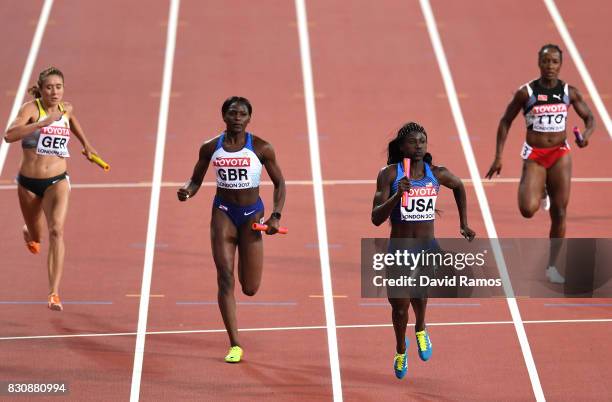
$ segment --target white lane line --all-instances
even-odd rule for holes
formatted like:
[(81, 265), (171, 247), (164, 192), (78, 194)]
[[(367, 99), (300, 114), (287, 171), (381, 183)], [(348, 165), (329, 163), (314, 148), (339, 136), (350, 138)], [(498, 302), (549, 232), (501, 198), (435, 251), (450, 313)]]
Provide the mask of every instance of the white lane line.
[[(53, 4), (53, 0), (45, 0), (41, 12), (32, 41), (16, 94), (9, 117), (6, 128), (10, 125), (17, 115), (22, 104), (28, 87), (32, 72), (40, 47), (45, 30)], [(0, 174), (2, 174), (3, 169), (7, 156), (10, 145), (0, 138)]]
[[(135, 336), (137, 332), (120, 332), (116, 333), (97, 333), (54, 335), (1, 337), (0, 341), (19, 340), (34, 340), (57, 339), (92, 337)], [(524, 321), (525, 324), (563, 324), (608, 323), (612, 323), (612, 318), (610, 319), (573, 319), (551, 320), (538, 320)], [(239, 332), (260, 332), (283, 331), (306, 330), (324, 330), (328, 326), (321, 325), (319, 326), (300, 326), (278, 327), (246, 328), (239, 329)], [(428, 326), (438, 326), (442, 327), (449, 326), (499, 325), (511, 325), (514, 321), (478, 321), (474, 322), (453, 322), (427, 323)], [(146, 333), (146, 335), (206, 334), (207, 333), (225, 333), (227, 329), (210, 329), (206, 330), (188, 330), (166, 331), (151, 331)], [(337, 325), (336, 328), (341, 329), (354, 329), (385, 328), (392, 327), (392, 324), (365, 324), (343, 325)]]
[[(149, 188), (153, 184), (149, 182), (102, 183), (73, 183), (71, 180), (71, 189), (108, 189), (141, 188)], [(345, 185), (374, 185), (377, 180), (367, 179), (360, 180), (356, 179), (345, 180), (339, 179), (337, 180), (322, 180), (322, 185), (326, 186)], [(612, 183), (612, 178), (602, 177), (591, 177), (579, 178), (575, 177), (570, 180), (575, 183)], [(484, 184), (503, 184), (518, 183), (521, 178), (498, 178), (486, 181)], [(315, 183), (310, 180), (287, 180), (284, 184), (292, 186), (310, 186)], [(161, 188), (178, 188), (184, 184), (184, 182), (161, 182)], [(0, 186), (0, 190), (12, 190), (16, 189), (16, 184), (5, 184)], [(216, 187), (216, 182), (203, 182), (202, 187)], [(261, 181), (259, 186), (271, 186), (274, 184), (270, 181)], [(462, 178), (464, 184), (472, 184), (471, 178)]]
[(316, 221), (320, 259), (321, 272), (325, 311), (329, 357), (332, 385), (333, 398), (335, 402), (343, 401), (335, 318), (329, 255), (323, 186), (318, 139), (319, 135), (318, 131), (314, 93), (314, 88), (307, 19), (305, 0), (295, 0), (296, 14), (297, 18), (304, 92), (309, 142), (309, 146), (315, 206)]
[(502, 281), (513, 323), (516, 331), (535, 397), (537, 401), (545, 401), (544, 394), (520, 313), (510, 282), (500, 243), (496, 240), (497, 234), (473, 151), (450, 70), (436, 24), (429, 0), (420, 0), (421, 9), (425, 18), (429, 34), (443, 80), (452, 113), (459, 135), (470, 174), (478, 200), (488, 236), (491, 240), (491, 244)]
[(612, 138), (612, 121), (586, 66), (574, 42), (554, 1), (555, 0), (543, 0), (564, 42), (566, 47), (570, 54), (596, 108), (610, 137)]
[(176, 34), (180, 0), (170, 0), (167, 36), (163, 72), (163, 77), (160, 101), (154, 164), (145, 252), (145, 256), (143, 272), (137, 329), (131, 387), (130, 402), (137, 402), (139, 398), (146, 335), (150, 290), (154, 258), (155, 244), (161, 187), (168, 116), (176, 40)]

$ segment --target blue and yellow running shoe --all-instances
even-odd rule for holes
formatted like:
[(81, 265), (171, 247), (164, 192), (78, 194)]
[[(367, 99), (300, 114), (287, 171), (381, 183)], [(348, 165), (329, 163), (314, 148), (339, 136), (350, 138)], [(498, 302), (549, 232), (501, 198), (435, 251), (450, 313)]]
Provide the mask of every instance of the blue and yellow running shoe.
[(432, 344), (426, 329), (415, 333), (416, 337), (418, 353), (421, 360), (425, 361), (429, 360), (432, 354)]
[(406, 375), (407, 369), (407, 358), (408, 346), (409, 342), (406, 338), (406, 351), (402, 354), (396, 352), (394, 359), (394, 368), (395, 374), (398, 379), (402, 379)]
[(225, 357), (225, 362), (230, 363), (236, 363), (240, 362), (243, 355), (243, 349), (239, 346), (232, 346), (229, 350), (228, 354)]

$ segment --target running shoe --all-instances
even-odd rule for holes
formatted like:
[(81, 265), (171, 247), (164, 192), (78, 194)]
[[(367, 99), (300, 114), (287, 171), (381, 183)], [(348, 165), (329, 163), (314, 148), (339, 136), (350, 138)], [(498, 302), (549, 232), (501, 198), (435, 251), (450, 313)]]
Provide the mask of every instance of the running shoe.
[(48, 297), (48, 308), (55, 311), (62, 311), (63, 307), (60, 300), (59, 295), (55, 294), (50, 294)]
[(555, 266), (549, 266), (546, 270), (546, 276), (549, 281), (550, 282), (556, 284), (563, 284), (565, 283), (565, 279), (558, 271)]
[(243, 349), (239, 346), (232, 346), (229, 350), (228, 354), (225, 357), (225, 362), (230, 363), (236, 363), (240, 362), (243, 355)]
[(41, 243), (30, 240), (30, 238), (28, 230), (26, 225), (24, 225), (22, 230), (23, 232), (24, 240), (29, 251), (33, 254), (38, 254), (40, 251), (40, 244)]
[(406, 341), (406, 349), (404, 354), (396, 353), (394, 359), (394, 365), (393, 363), (395, 374), (398, 379), (402, 379), (406, 375), (407, 369), (407, 360), (408, 356), (407, 355), (409, 341), (406, 337), (405, 343)]
[(432, 344), (426, 329), (415, 333), (416, 337), (418, 353), (421, 360), (425, 361), (429, 360), (432, 354)]

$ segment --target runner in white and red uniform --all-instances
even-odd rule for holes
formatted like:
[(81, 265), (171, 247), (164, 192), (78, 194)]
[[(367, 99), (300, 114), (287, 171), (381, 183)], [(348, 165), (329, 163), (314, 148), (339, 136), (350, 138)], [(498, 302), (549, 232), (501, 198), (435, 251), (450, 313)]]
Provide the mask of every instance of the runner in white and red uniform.
[[(562, 63), (562, 50), (556, 45), (549, 44), (542, 47), (538, 54), (538, 63), (541, 74), (540, 78), (523, 85), (515, 94), (500, 122), (498, 127), (495, 159), (486, 175), (489, 179), (501, 172), (503, 149), (511, 123), (522, 109), (525, 117), (527, 131), (526, 140), (520, 153), (524, 161), (518, 194), (519, 209), (524, 217), (531, 218), (539, 208), (543, 194), (550, 196), (550, 209), (551, 225), (549, 235), (551, 239), (564, 238), (566, 229), (566, 210), (569, 199), (571, 179), (571, 163), (570, 148), (566, 138), (566, 125), (568, 109), (572, 104), (585, 125), (582, 141), (576, 141), (577, 146), (581, 148), (587, 146), (595, 125), (594, 117), (579, 91), (558, 78)], [(564, 278), (555, 267), (560, 248), (560, 242), (552, 241), (546, 275), (552, 283), (564, 283)]]
[(234, 290), (234, 257), (238, 250), (238, 275), (243, 293), (249, 296), (254, 296), (260, 286), (263, 267), (263, 243), (261, 233), (251, 229), (252, 222), (262, 222), (264, 214), (264, 205), (259, 196), (260, 175), (264, 166), (274, 185), (273, 206), (271, 216), (264, 222), (268, 227), (267, 234), (277, 233), (285, 198), (285, 183), (272, 146), (262, 139), (245, 131), (251, 119), (252, 107), (247, 98), (231, 97), (224, 102), (221, 111), (227, 129), (218, 136), (204, 143), (200, 148), (199, 157), (190, 180), (178, 190), (178, 200), (185, 201), (196, 194), (202, 183), (209, 164), (214, 165), (217, 187), (213, 205), (211, 223), (211, 241), (213, 256), (217, 271), (218, 295), (218, 303), (230, 341), (230, 348), (224, 360), (229, 363), (239, 363), (244, 353), (238, 338)]

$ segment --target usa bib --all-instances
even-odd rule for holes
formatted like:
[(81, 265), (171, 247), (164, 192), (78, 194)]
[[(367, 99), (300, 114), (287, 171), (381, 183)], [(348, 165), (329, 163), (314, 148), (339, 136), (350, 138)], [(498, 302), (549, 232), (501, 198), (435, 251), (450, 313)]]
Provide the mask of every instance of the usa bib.
[(435, 219), (435, 207), (438, 194), (438, 190), (432, 185), (430, 184), (423, 187), (411, 187), (408, 193), (408, 201), (406, 206), (400, 206), (400, 212), (401, 220), (413, 222), (416, 221), (429, 221)]

